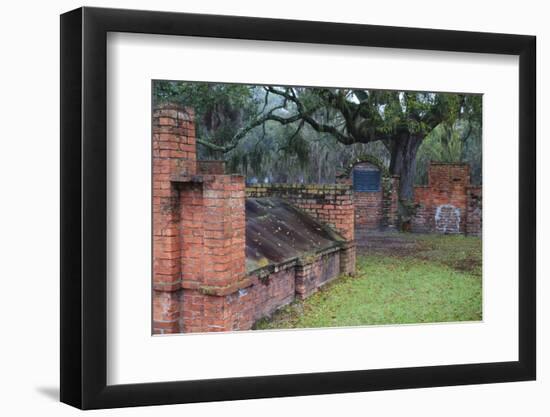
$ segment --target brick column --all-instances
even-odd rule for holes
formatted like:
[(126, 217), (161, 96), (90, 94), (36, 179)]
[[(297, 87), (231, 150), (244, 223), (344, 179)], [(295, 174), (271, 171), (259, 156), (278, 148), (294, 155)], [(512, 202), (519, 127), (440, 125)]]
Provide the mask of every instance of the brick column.
[(227, 331), (235, 328), (230, 295), (241, 289), (250, 285), (245, 269), (245, 204), (244, 177), (235, 175), (205, 175), (179, 179), (182, 208), (182, 284), (183, 292), (181, 302), (181, 331), (187, 332)]
[(416, 212), (411, 221), (412, 230), (416, 232), (457, 233), (465, 233), (467, 225), (468, 193), (470, 180), (469, 165), (464, 163), (447, 163), (431, 162), (428, 168), (428, 186), (415, 186), (415, 196)]
[(152, 194), (153, 232), (153, 333), (171, 333), (179, 331), (179, 303), (181, 283), (180, 203), (178, 190), (170, 181), (172, 175), (177, 172), (194, 173), (196, 168), (195, 133), (192, 110), (171, 105), (163, 105), (154, 109), (152, 122), (153, 186)]
[[(466, 224), (467, 194), (466, 189), (470, 182), (469, 165), (462, 163), (453, 163), (449, 164), (437, 163), (432, 162), (429, 167), (429, 183), (431, 190), (433, 207), (435, 219), (435, 232), (440, 233), (444, 231), (446, 233), (464, 233)], [(459, 219), (458, 229), (456, 227), (456, 222), (455, 218)], [(448, 215), (450, 211), (453, 216)], [(447, 230), (448, 225), (451, 231)], [(457, 211), (458, 215), (453, 214)]]
[(197, 168), (195, 129), (192, 110), (167, 103), (153, 110), (153, 333), (199, 332), (222, 330), (230, 330), (236, 325), (231, 310), (231, 295), (250, 284), (245, 276), (245, 202), (244, 177), (234, 175), (223, 175), (223, 162), (203, 162), (199, 173)]
[(181, 195), (182, 231), (182, 264), (183, 288), (205, 291), (219, 292), (235, 285), (245, 277), (245, 207), (244, 177), (236, 175), (205, 175), (192, 178), (181, 178), (179, 188)]

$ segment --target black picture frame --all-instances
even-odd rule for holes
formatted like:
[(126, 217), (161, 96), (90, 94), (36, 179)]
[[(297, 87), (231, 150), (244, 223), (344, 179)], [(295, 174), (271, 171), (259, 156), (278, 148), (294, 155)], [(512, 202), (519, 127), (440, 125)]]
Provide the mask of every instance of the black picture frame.
[[(61, 299), (61, 401), (81, 409), (89, 409), (337, 393), (534, 380), (536, 376), (536, 185), (536, 129), (536, 38), (531, 36), (272, 19), (95, 8), (85, 7), (63, 14), (61, 18)], [(277, 41), (514, 55), (519, 56), (519, 294), (519, 361), (505, 362), (283, 375), (107, 386), (107, 304), (107, 146), (106, 131), (107, 123), (106, 100), (107, 93), (106, 48), (107, 32), (121, 32)]]

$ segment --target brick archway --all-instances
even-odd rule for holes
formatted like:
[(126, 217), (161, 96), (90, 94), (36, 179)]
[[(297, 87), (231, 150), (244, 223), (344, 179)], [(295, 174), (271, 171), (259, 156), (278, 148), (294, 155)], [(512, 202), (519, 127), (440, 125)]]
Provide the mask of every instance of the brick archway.
[(391, 175), (388, 169), (382, 161), (378, 158), (373, 155), (365, 154), (359, 156), (342, 171), (338, 176), (338, 178), (345, 178), (350, 177), (356, 165), (364, 163), (368, 163), (373, 165), (379, 169), (383, 177), (391, 178)]
[(364, 166), (368, 169), (377, 169), (380, 174), (380, 185), (378, 189), (368, 187), (363, 189), (354, 189), (354, 202), (356, 210), (356, 215), (355, 219), (357, 228), (367, 230), (384, 229), (388, 228), (392, 229), (397, 228), (398, 222), (398, 199), (399, 177), (391, 175), (388, 169), (380, 159), (372, 155), (364, 154), (358, 157), (343, 170), (336, 178), (337, 182), (353, 185), (353, 174), (357, 167)]

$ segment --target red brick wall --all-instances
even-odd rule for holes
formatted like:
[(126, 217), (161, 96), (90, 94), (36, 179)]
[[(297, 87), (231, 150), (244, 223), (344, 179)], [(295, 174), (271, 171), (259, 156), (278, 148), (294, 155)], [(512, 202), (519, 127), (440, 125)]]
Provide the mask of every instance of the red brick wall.
[(348, 275), (354, 275), (356, 268), (355, 225), (355, 208), (351, 186), (345, 184), (260, 184), (247, 186), (246, 193), (248, 197), (266, 197), (275, 196), (286, 200), (295, 206), (305, 211), (319, 221), (339, 232), (348, 242), (340, 249), (340, 273)]
[(167, 292), (159, 291), (154, 300), (155, 305), (154, 312), (155, 333), (187, 333), (244, 330), (250, 329), (257, 320), (271, 315), (277, 310), (298, 298), (302, 299), (310, 295), (323, 285), (339, 277), (340, 262), (342, 258), (337, 250), (326, 254), (317, 256), (304, 262), (294, 262), (280, 268), (275, 272), (269, 271), (248, 276), (248, 284), (237, 290), (218, 294), (208, 294), (200, 290), (186, 289), (182, 291)]
[(418, 186), (414, 188), (416, 210), (415, 208), (415, 214), (411, 221), (411, 229), (413, 232), (426, 233), (431, 233), (434, 229), (434, 210), (431, 201), (431, 189), (426, 186)]
[(196, 167), (195, 132), (193, 120), (193, 110), (185, 108), (180, 108), (170, 105), (165, 105), (153, 110), (153, 135), (152, 139), (153, 153), (153, 188), (152, 192), (154, 272), (153, 281), (155, 290), (174, 290), (178, 288), (181, 281), (181, 264), (179, 225), (179, 192), (171, 183), (170, 178), (173, 173), (184, 171), (194, 175)]
[(288, 201), (297, 207), (305, 211), (312, 216), (337, 231), (348, 241), (354, 241), (354, 227), (355, 221), (354, 217), (355, 211), (353, 202), (352, 191), (349, 185), (341, 184), (329, 184), (325, 185), (315, 184), (260, 184), (247, 186), (246, 191), (247, 196), (252, 197), (263, 197), (276, 196)]
[[(470, 183), (469, 165), (460, 163), (451, 164), (437, 163), (431, 163), (428, 172), (428, 185), (415, 187), (415, 197), (416, 213), (411, 222), (412, 230), (418, 232), (430, 232), (454, 234), (459, 233), (468, 233), (477, 234), (476, 230), (481, 228), (481, 212), (480, 208), (481, 194), (481, 188), (473, 190)], [(471, 201), (470, 194), (479, 198), (479, 204)], [(473, 213), (479, 213), (478, 217)]]
[(293, 265), (270, 274), (261, 279), (256, 276), (253, 281), (254, 285), (250, 287), (249, 291), (251, 294), (251, 301), (253, 308), (252, 324), (256, 321), (262, 318), (270, 315), (282, 306), (286, 305), (294, 301), (296, 289), (295, 286), (295, 269)]
[(225, 162), (216, 160), (202, 160), (197, 162), (197, 174), (206, 174), (221, 175), (225, 174)]
[(199, 285), (205, 285), (211, 287), (227, 287), (244, 278), (245, 270), (245, 227), (244, 204), (244, 180), (243, 176), (216, 175), (214, 176), (204, 176), (200, 184), (182, 182), (180, 190), (182, 194), (182, 235), (184, 251), (182, 257), (185, 263), (189, 264), (189, 273), (187, 273), (187, 266), (183, 265), (183, 288), (195, 288)]
[[(169, 104), (157, 106), (153, 113), (153, 173), (174, 174), (174, 173), (192, 175), (196, 173), (196, 146), (194, 117), (194, 113), (193, 109), (180, 107)], [(156, 181), (165, 181), (163, 177), (153, 176)]]
[(255, 273), (250, 276), (250, 286), (225, 296), (225, 313), (229, 319), (227, 330), (235, 330), (250, 329), (257, 320), (271, 315), (277, 310), (298, 298), (302, 299), (310, 295), (323, 285), (338, 277), (340, 272), (340, 254), (337, 250), (332, 252), (318, 255), (306, 260), (301, 260), (280, 266), (277, 271), (265, 271), (261, 273)]
[(337, 277), (340, 272), (340, 255), (335, 251), (310, 259), (299, 260), (296, 270), (296, 296), (301, 299), (305, 299), (323, 285)]
[(181, 291), (161, 291), (153, 290), (153, 333), (157, 334), (168, 333), (176, 333), (180, 331), (180, 303)]
[(196, 332), (203, 332), (226, 331), (230, 326), (230, 321), (231, 317), (227, 313), (227, 309), (225, 303), (225, 297), (208, 295), (196, 290), (183, 290), (182, 303), (180, 303), (182, 319), (182, 323), (179, 331), (187, 333)]
[(204, 272), (202, 259), (204, 254), (204, 211), (203, 188), (201, 183), (182, 183), (177, 186), (180, 193), (180, 224), (181, 254), (181, 276), (182, 284), (189, 286), (193, 283), (199, 285), (204, 282)]
[[(378, 229), (383, 226), (383, 200), (382, 181), (380, 182), (380, 191), (353, 191), (353, 199), (355, 207), (355, 226), (360, 229), (371, 230)], [(351, 169), (349, 177), (347, 179), (351, 185), (353, 182), (353, 175), (356, 170), (380, 171), (380, 169), (371, 163), (367, 162), (360, 162)]]
[(356, 271), (356, 248), (354, 242), (349, 242), (342, 246), (340, 250), (340, 273), (346, 275), (354, 275)]
[(226, 295), (249, 285), (245, 269), (245, 208), (244, 177), (234, 175), (199, 175), (191, 177), (176, 177), (173, 181), (180, 193), (181, 217), (181, 261), (182, 281), (181, 286), (184, 290), (180, 308), (182, 317), (181, 324), (182, 330), (188, 332), (227, 330), (232, 317), (227, 317), (227, 308), (222, 300)]
[(177, 172), (194, 173), (196, 168), (195, 131), (193, 120), (194, 115), (192, 110), (171, 105), (163, 105), (153, 110), (152, 133), (153, 175), (152, 203), (153, 221), (153, 333), (173, 333), (179, 330), (180, 317), (181, 275), (181, 245), (179, 220), (180, 212), (179, 191), (172, 184), (170, 180), (172, 174)]
[(378, 229), (382, 227), (383, 223), (383, 200), (382, 191), (372, 192), (356, 192), (355, 190), (353, 199), (355, 206), (355, 222), (357, 227), (369, 230)]
[[(358, 229), (371, 230), (387, 228), (395, 229), (398, 225), (398, 200), (399, 176), (386, 177), (381, 172), (381, 190), (374, 192), (361, 192), (353, 191), (353, 200), (355, 207), (355, 227)], [(348, 175), (337, 177), (336, 182), (339, 184), (345, 184), (352, 187), (352, 182), (353, 169), (350, 168)], [(363, 164), (373, 166), (372, 164), (365, 162), (356, 165)]]

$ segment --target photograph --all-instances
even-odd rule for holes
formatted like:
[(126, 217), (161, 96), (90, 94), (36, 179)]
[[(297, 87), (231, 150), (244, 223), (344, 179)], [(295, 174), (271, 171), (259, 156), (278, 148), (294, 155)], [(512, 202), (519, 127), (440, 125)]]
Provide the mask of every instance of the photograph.
[(447, 92), (368, 89), (364, 87), (333, 87), (245, 84), (178, 80), (152, 80), (152, 162), (152, 335), (329, 328), (381, 325), (400, 325), (483, 321), (482, 232), (483, 94), (474, 92)]

